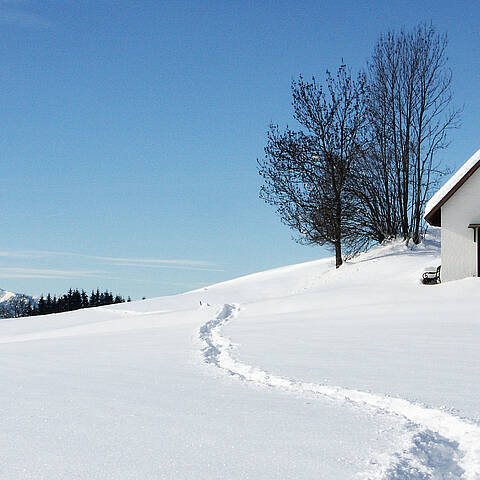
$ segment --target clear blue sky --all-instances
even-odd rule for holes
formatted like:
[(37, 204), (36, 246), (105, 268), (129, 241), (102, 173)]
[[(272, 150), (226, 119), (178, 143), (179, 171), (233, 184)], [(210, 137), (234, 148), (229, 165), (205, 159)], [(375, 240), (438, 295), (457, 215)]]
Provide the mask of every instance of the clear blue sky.
[(443, 156), (454, 169), (480, 146), (480, 42), (479, 34), (480, 14), (477, 2), (440, 0), (419, 2), (383, 1), (178, 1), (0, 0), (0, 51), (1, 107), (0, 150), (2, 185), (0, 192), (0, 288), (27, 293), (62, 292), (69, 288), (108, 288), (137, 299), (179, 292), (267, 268), (318, 258), (329, 254), (324, 248), (300, 246), (291, 240), (292, 232), (282, 225), (273, 210), (257, 198), (260, 183), (255, 160), (262, 155), (268, 123), (291, 123), (290, 81), (298, 75), (322, 77), (326, 68), (335, 69), (343, 60), (355, 69), (363, 67), (380, 32), (431, 20), (439, 30), (449, 32), (449, 53), (457, 105), (465, 104), (463, 127), (452, 135), (452, 145)]

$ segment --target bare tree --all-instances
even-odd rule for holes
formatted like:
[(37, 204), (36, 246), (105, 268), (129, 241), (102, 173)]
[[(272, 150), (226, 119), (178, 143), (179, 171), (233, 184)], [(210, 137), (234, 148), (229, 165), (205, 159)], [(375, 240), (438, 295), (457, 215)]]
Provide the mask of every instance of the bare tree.
[(446, 170), (442, 168), (438, 154), (448, 146), (448, 132), (459, 125), (460, 111), (452, 106), (452, 75), (447, 66), (447, 36), (437, 33), (432, 25), (420, 24), (411, 31), (389, 32), (378, 40), (368, 67), (368, 77), (360, 73), (355, 80), (343, 65), (335, 77), (327, 73), (325, 85), (318, 84), (314, 77), (310, 83), (301, 77), (292, 84), (294, 115), (301, 127), (298, 131), (270, 126), (264, 160), (259, 161), (259, 173), (264, 179), (260, 197), (275, 206), (283, 222), (298, 233), (297, 241), (309, 244), (326, 244), (335, 248), (337, 268), (342, 262), (342, 250), (353, 254), (372, 241), (382, 243), (385, 239), (398, 237), (418, 243), (424, 232), (423, 212), (428, 198)]
[(4, 302), (0, 303), (0, 318), (10, 318), (11, 316), (11, 311), (7, 304), (7, 302)]
[(334, 247), (337, 267), (342, 264), (342, 246), (349, 250), (356, 249), (363, 239), (354, 221), (356, 204), (350, 193), (349, 185), (353, 177), (352, 173), (362, 154), (366, 119), (364, 98), (366, 79), (362, 73), (354, 80), (345, 66), (341, 66), (334, 78), (328, 71), (324, 89), (314, 78), (309, 83), (301, 77), (292, 84), (294, 116), (303, 129), (297, 132), (289, 129), (281, 132), (277, 126), (270, 126), (264, 160), (259, 162), (259, 173), (265, 179), (260, 195), (267, 203), (275, 205), (283, 222), (299, 233), (297, 241), (309, 244), (327, 244)]
[(15, 295), (5, 302), (0, 303), (0, 318), (17, 318), (31, 315), (34, 305), (31, 298), (25, 296), (19, 295)]
[(384, 217), (379, 219), (386, 237), (401, 234), (405, 240), (412, 239), (416, 244), (420, 241), (423, 231), (422, 214), (427, 200), (443, 172), (437, 154), (449, 144), (447, 136), (449, 130), (458, 126), (460, 111), (452, 107), (451, 72), (447, 67), (446, 47), (448, 42), (446, 34), (438, 34), (432, 25), (420, 24), (411, 31), (390, 32), (381, 36), (375, 47), (371, 61), (368, 66), (369, 78), (369, 123), (371, 127), (371, 147), (369, 151), (369, 161), (372, 166), (363, 181), (378, 185), (380, 195), (374, 207), (379, 208)]

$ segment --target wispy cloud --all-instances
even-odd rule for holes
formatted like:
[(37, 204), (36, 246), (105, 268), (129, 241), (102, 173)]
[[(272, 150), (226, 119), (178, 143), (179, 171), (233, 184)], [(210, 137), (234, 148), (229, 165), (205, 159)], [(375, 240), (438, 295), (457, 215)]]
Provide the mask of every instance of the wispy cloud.
[(67, 270), (45, 269), (26, 268), (16, 267), (0, 267), (0, 278), (19, 278), (42, 279), (63, 279), (89, 277), (102, 277), (105, 272), (92, 270)]
[[(35, 256), (30, 252), (24, 252), (4, 251), (0, 251), (0, 257), (11, 258), (34, 258)], [(37, 255), (37, 259), (41, 256)]]
[(86, 259), (105, 264), (122, 267), (150, 268), (173, 269), (203, 270), (212, 271), (222, 271), (217, 264), (210, 262), (201, 260), (181, 259), (142, 258), (132, 257), (117, 257), (101, 256), (67, 252), (34, 250), (20, 251), (14, 251), (4, 250), (0, 252), (0, 257), (11, 258), (38, 258), (47, 258), (57, 256), (80, 258)]
[(24, 0), (0, 0), (0, 23), (12, 25), (23, 28), (34, 29), (45, 29), (51, 27), (52, 23), (41, 15), (30, 11), (30, 6), (28, 1)]
[(103, 257), (101, 256), (84, 256), (87, 258), (107, 264), (126, 267), (146, 268), (179, 269), (198, 270), (221, 271), (216, 264), (200, 260), (172, 259), (140, 258)]
[(97, 260), (103, 261), (108, 263), (121, 264), (127, 263), (129, 264), (133, 263), (137, 264), (160, 265), (164, 265), (199, 266), (206, 266), (213, 265), (209, 262), (199, 260), (177, 259), (168, 259), (146, 258), (113, 257), (97, 256), (82, 255), (82, 256)]

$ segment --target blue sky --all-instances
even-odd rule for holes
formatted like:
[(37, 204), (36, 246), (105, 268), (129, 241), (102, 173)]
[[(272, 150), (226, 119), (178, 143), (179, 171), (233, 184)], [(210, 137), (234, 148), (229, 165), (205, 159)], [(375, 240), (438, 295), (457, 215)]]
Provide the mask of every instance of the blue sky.
[(449, 35), (449, 64), (453, 71), (456, 104), (465, 105), (462, 128), (451, 134), (452, 144), (442, 157), (453, 168), (460, 166), (479, 146), (480, 18), (477, 2), (325, 1), (98, 1), (0, 0), (1, 108), (0, 149), (2, 185), (0, 192), (0, 288), (34, 294), (62, 292), (69, 288), (107, 288), (134, 298), (171, 294), (267, 268), (318, 258), (330, 254), (324, 248), (300, 246), (291, 240), (292, 232), (282, 225), (273, 210), (257, 198), (260, 183), (255, 160), (262, 155), (269, 122), (291, 123), (290, 82), (299, 75), (322, 77), (326, 69), (336, 69), (342, 60), (355, 69), (363, 67), (380, 33), (427, 20)]

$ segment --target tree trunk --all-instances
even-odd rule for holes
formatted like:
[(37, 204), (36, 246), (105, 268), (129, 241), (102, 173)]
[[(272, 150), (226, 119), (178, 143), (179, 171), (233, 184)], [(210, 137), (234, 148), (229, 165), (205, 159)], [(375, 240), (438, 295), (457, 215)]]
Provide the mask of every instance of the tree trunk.
[(342, 264), (343, 263), (342, 254), (341, 242), (340, 240), (336, 240), (334, 243), (335, 248), (336, 260), (336, 268), (339, 268)]

